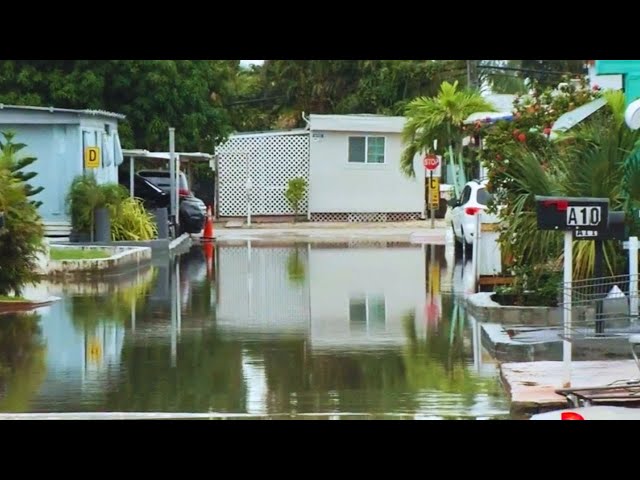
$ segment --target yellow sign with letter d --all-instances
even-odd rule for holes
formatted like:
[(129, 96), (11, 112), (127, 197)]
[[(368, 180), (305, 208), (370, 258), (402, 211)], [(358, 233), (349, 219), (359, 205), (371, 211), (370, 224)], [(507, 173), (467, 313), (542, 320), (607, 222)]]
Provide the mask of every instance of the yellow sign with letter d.
[(85, 168), (100, 168), (100, 147), (86, 147), (84, 154), (84, 162)]

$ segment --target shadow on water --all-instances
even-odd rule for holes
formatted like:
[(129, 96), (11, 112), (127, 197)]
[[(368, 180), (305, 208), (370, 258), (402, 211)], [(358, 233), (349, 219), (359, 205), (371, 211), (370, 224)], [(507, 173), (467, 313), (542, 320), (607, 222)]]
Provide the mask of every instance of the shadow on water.
[(213, 412), (264, 417), (334, 418), (490, 418), (507, 416), (508, 406), (499, 387), (492, 363), (481, 365), (472, 325), (468, 325), (460, 297), (443, 292), (443, 284), (450, 280), (450, 267), (444, 247), (392, 244), (385, 247), (360, 245), (265, 244), (261, 242), (197, 246), (177, 258), (155, 259), (150, 269), (122, 279), (97, 284), (50, 286), (62, 301), (39, 310), (37, 316), (4, 318), (0, 325), (0, 411), (11, 412)]

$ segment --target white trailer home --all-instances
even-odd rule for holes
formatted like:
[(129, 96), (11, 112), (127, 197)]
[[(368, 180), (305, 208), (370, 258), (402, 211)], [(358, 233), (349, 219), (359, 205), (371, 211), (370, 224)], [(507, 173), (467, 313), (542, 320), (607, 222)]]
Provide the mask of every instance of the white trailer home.
[(234, 135), (217, 150), (219, 181), (219, 217), (244, 217), (250, 212), (252, 216), (289, 216), (293, 213), (284, 196), (288, 181), (296, 176), (308, 180), (308, 192), (299, 211), (312, 221), (336, 221), (347, 222), (370, 221), (403, 221), (423, 218), (425, 203), (425, 182), (420, 157), (413, 158), (417, 178), (406, 178), (399, 168), (403, 147), (401, 136), (405, 118), (374, 115), (313, 115), (309, 116), (307, 128), (281, 132), (242, 133)]

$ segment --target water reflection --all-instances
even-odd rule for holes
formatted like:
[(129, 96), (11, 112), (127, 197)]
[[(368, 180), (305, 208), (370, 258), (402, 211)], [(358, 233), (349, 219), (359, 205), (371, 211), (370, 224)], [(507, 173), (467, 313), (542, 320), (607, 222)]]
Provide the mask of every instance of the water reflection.
[(0, 318), (0, 411), (23, 412), (28, 411), (29, 402), (41, 386), (45, 375), (46, 367), (45, 355), (46, 351), (42, 339), (41, 329), (39, 323), (40, 317), (36, 314), (18, 314)]
[[(389, 245), (385, 248), (357, 245), (266, 245), (257, 241), (196, 248), (177, 258), (155, 260), (150, 269), (114, 280), (87, 285), (57, 285), (50, 288), (64, 300), (39, 311), (40, 321), (35, 317), (32, 347), (22, 349), (29, 364), (12, 360), (13, 369), (21, 369), (24, 385), (22, 403), (6, 401), (17, 376), (0, 376), (0, 409), (4, 411), (57, 411), (218, 412), (270, 416), (304, 414), (324, 416), (366, 414), (374, 418), (417, 417), (467, 418), (504, 416), (508, 410), (491, 364), (480, 366), (482, 355), (475, 352), (479, 344), (458, 297), (442, 291), (452, 271), (444, 247), (404, 245)], [(10, 348), (0, 342), (0, 354), (9, 356)], [(0, 325), (20, 325), (18, 316)]]

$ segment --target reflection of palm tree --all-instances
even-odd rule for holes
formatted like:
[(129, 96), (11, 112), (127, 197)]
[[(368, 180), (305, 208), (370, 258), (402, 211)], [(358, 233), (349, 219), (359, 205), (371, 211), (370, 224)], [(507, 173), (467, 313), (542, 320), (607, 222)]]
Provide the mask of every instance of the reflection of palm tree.
[(42, 341), (39, 322), (41, 318), (36, 314), (17, 314), (1, 318), (0, 324), (0, 411), (11, 412), (21, 412), (28, 411), (31, 398), (38, 390), (46, 375), (45, 346)]
[[(407, 340), (404, 356), (407, 384), (413, 390), (433, 389), (448, 393), (460, 393), (465, 395), (465, 400), (469, 405), (473, 404), (476, 395), (483, 392), (488, 393), (498, 392), (492, 379), (475, 378), (466, 367), (466, 360), (462, 332), (462, 320), (458, 319), (454, 322), (450, 317), (445, 315), (441, 324), (441, 332), (431, 332), (424, 340), (419, 339), (416, 329), (415, 313), (407, 313), (403, 319), (403, 323)], [(451, 311), (451, 297), (444, 296), (443, 301), (443, 312)], [(448, 330), (449, 336), (441, 333)]]

